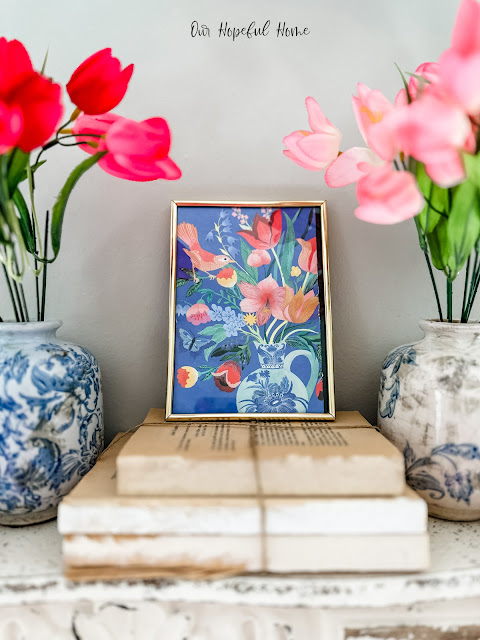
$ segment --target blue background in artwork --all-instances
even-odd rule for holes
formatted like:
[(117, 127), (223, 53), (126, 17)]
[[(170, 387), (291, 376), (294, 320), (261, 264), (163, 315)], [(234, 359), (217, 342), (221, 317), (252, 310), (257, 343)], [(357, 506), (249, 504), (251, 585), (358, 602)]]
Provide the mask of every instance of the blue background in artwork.
[[(183, 346), (179, 331), (180, 327), (197, 336), (203, 328), (218, 323), (214, 321), (196, 326), (187, 321), (185, 315), (176, 314), (173, 408), (173, 414), (192, 413), (237, 413), (236, 398), (236, 390), (230, 393), (217, 389), (212, 378), (201, 382), (202, 371), (198, 366), (203, 365), (221, 366), (222, 362), (220, 358), (210, 358), (206, 361), (202, 349), (197, 352), (188, 351)], [(240, 244), (242, 238), (236, 234), (241, 230), (238, 219), (232, 216), (232, 209), (228, 207), (196, 207), (178, 206), (177, 211), (177, 226), (183, 222), (189, 222), (197, 226), (200, 245), (204, 250), (220, 255), (220, 246), (214, 234), (212, 240), (207, 239), (207, 235), (213, 230), (222, 210), (228, 214), (223, 218), (231, 221), (231, 230), (222, 234), (233, 240), (232, 245), (239, 251), (234, 257), (241, 265)], [(199, 371), (199, 379), (192, 388), (182, 388), (176, 377), (178, 368), (186, 365), (194, 367)], [(185, 297), (188, 290), (194, 281), (176, 289), (176, 306), (190, 306), (200, 301), (200, 293)], [(181, 268), (191, 269), (191, 261), (184, 251), (185, 246), (178, 238), (177, 243), (177, 278), (188, 278)], [(310, 365), (305, 357), (294, 358), (291, 370), (306, 384), (310, 376)], [(308, 222), (311, 208), (306, 206), (294, 224), (295, 237), (302, 237)], [(242, 379), (260, 367), (255, 346), (251, 340), (252, 357), (250, 362), (242, 371)], [(308, 407), (308, 413), (324, 413), (324, 401), (317, 398), (314, 392)], [(260, 208), (242, 207), (242, 213), (248, 213), (248, 221), (251, 225), (256, 214), (262, 215)], [(244, 344), (246, 336), (239, 332), (237, 336), (227, 337), (223, 344)], [(320, 320), (316, 311), (309, 321), (302, 326), (320, 329)], [(216, 281), (206, 279), (203, 287), (218, 291), (224, 289)], [(299, 207), (286, 207), (281, 209), (293, 218)], [(296, 242), (293, 265), (297, 265), (301, 247)], [(269, 265), (259, 267), (259, 281), (264, 278)], [(314, 236), (315, 215), (308, 233), (307, 239)], [(326, 363), (323, 362), (324, 389), (327, 383)], [(321, 243), (317, 242), (319, 263), (321, 260)], [(305, 275), (303, 271), (298, 280), (301, 284)], [(314, 288), (314, 294), (318, 296), (318, 284)], [(221, 304), (214, 295), (213, 304)], [(322, 306), (323, 291), (319, 301)], [(287, 346), (287, 353), (294, 349)], [(206, 274), (200, 271), (201, 277)], [(239, 308), (236, 313), (242, 313)]]

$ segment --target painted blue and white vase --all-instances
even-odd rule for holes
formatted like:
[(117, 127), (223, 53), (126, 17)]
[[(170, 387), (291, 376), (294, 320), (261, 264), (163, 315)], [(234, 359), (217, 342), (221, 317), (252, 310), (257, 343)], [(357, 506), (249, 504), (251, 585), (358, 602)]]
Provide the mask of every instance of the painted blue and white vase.
[(432, 321), (424, 321), (419, 324), (426, 336), (417, 343), (399, 347), (391, 352), (383, 363), (379, 398), (378, 423), (382, 433), (404, 453), (407, 483), (428, 502), (430, 514), (441, 518), (459, 521), (480, 519), (480, 323), (463, 324)]
[(23, 525), (45, 521), (55, 516), (58, 503), (93, 465), (103, 447), (103, 403), (99, 366), (92, 354), (84, 348), (55, 337), (61, 322), (0, 323), (0, 525)]
[[(248, 375), (240, 384), (238, 388), (236, 402), (239, 413), (245, 412), (252, 413), (305, 413), (318, 380), (319, 370), (319, 363), (310, 350), (294, 350), (287, 354), (287, 346), (285, 342), (266, 344), (256, 342), (256, 346), (260, 367)], [(306, 359), (309, 367), (310, 377), (306, 386), (302, 381), (292, 370), (293, 363), (298, 357), (302, 363)]]

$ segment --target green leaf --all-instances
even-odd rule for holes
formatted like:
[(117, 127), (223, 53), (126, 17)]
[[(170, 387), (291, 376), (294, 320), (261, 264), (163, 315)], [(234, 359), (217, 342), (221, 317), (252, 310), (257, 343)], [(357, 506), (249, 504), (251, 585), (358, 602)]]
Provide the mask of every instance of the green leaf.
[(315, 288), (314, 287), (318, 284), (318, 275), (314, 274), (310, 274), (309, 278), (306, 285), (304, 289), (304, 293), (305, 295)]
[(211, 336), (213, 340), (217, 340), (217, 343), (223, 341), (226, 337), (226, 332), (222, 324), (216, 324), (211, 326), (206, 327), (199, 332), (200, 336), (201, 335)]
[(26, 167), (29, 161), (30, 155), (17, 148), (12, 151), (9, 159), (7, 179), (9, 192), (12, 196), (13, 195), (19, 183), (26, 178)]
[(452, 205), (447, 223), (447, 234), (450, 252), (448, 264), (451, 270), (450, 280), (455, 279), (467, 260), (480, 235), (480, 214), (479, 191), (477, 186), (468, 179), (458, 187), (453, 198)]
[(194, 284), (188, 289), (186, 293), (186, 297), (189, 297), (199, 291), (199, 290), (203, 285), (202, 281), (200, 279), (200, 281)]
[(185, 285), (186, 284), (191, 281), (189, 279), (181, 278), (177, 278), (176, 283), (176, 287), (178, 288)]
[(285, 217), (287, 225), (284, 242), (281, 249), (280, 260), (281, 267), (286, 284), (290, 285), (290, 273), (293, 262), (293, 259), (296, 241), (294, 228), (292, 220), (286, 213)]
[(258, 280), (250, 275), (251, 274), (246, 273), (240, 268), (236, 265), (232, 265), (235, 270), (237, 274), (237, 282), (247, 282), (251, 284), (257, 284)]
[(60, 249), (63, 221), (69, 197), (80, 178), (106, 154), (106, 151), (94, 154), (79, 164), (70, 174), (60, 192), (52, 210), (51, 239), (54, 256), (57, 257)]
[(426, 200), (426, 204), (422, 211), (418, 215), (418, 219), (422, 229), (427, 233), (431, 233), (442, 217), (440, 212), (447, 214), (448, 208), (448, 190), (440, 187), (433, 183), (427, 174), (423, 163), (417, 163), (416, 174), (418, 185)]
[(33, 254), (35, 254), (35, 246), (34, 233), (28, 208), (24, 198), (18, 187), (14, 193), (12, 198), (19, 214), (19, 222), (23, 238), (28, 251)]
[(404, 86), (407, 95), (407, 99), (409, 104), (413, 101), (410, 95), (408, 84), (404, 75), (402, 71), (397, 63), (394, 63), (401, 76)]
[(468, 180), (474, 184), (480, 189), (480, 154), (476, 155), (464, 153), (463, 156), (463, 160)]
[(448, 255), (449, 251), (447, 233), (447, 219), (442, 219), (435, 227), (432, 232), (426, 235), (427, 240), (430, 251), (432, 263), (435, 268), (441, 271), (447, 272)]

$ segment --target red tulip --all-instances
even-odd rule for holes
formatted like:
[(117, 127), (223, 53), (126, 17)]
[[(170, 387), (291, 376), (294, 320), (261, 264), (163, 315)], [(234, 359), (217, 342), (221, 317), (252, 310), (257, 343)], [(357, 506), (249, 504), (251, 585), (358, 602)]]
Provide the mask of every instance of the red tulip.
[(18, 139), (23, 127), (23, 118), (21, 110), (17, 107), (11, 107), (0, 101), (0, 154), (6, 153), (8, 151), (13, 147)]
[[(181, 177), (181, 171), (168, 155), (170, 147), (170, 131), (167, 122), (161, 118), (154, 118), (140, 122), (124, 118), (114, 114), (106, 114), (98, 117), (82, 116), (76, 120), (73, 130), (79, 141), (86, 141), (81, 146), (87, 153), (95, 153), (99, 151), (109, 151), (106, 155), (100, 159), (99, 166), (106, 172), (120, 178), (136, 181), (149, 181), (159, 179), (175, 180)], [(82, 133), (99, 134), (102, 138), (94, 138), (82, 137)]]
[(23, 129), (16, 143), (23, 151), (28, 152), (44, 144), (54, 132), (63, 112), (63, 107), (61, 101), (61, 87), (35, 71), (25, 75), (20, 83), (10, 95), (11, 103), (19, 105), (23, 115)]
[(120, 61), (111, 55), (111, 48), (106, 48), (90, 56), (74, 71), (66, 87), (72, 102), (82, 111), (90, 115), (103, 114), (116, 107), (124, 97), (134, 68), (132, 63), (122, 71)]
[(4, 153), (14, 146), (20, 147), (23, 151), (28, 152), (44, 144), (53, 133), (59, 121), (63, 110), (61, 100), (61, 90), (60, 86), (33, 70), (29, 56), (23, 44), (16, 40), (8, 41), (4, 38), (0, 38), (0, 153)]
[(280, 209), (276, 209), (271, 215), (269, 220), (257, 214), (254, 219), (252, 230), (239, 231), (238, 234), (244, 238), (248, 243), (256, 249), (263, 250), (271, 249), (277, 245), (280, 239), (282, 226), (282, 214)]

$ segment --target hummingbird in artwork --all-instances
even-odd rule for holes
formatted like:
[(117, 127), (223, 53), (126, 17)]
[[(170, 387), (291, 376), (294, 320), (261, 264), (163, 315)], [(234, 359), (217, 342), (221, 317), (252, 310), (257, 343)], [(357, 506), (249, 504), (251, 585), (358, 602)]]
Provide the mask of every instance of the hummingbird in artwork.
[(210, 279), (215, 279), (211, 272), (216, 271), (228, 264), (235, 261), (227, 255), (216, 255), (203, 249), (198, 240), (198, 230), (194, 224), (183, 222), (178, 227), (177, 233), (179, 238), (189, 249), (184, 248), (185, 253), (189, 256), (192, 264), (193, 276), (194, 282), (200, 281), (196, 275), (195, 270), (201, 271), (207, 273)]

